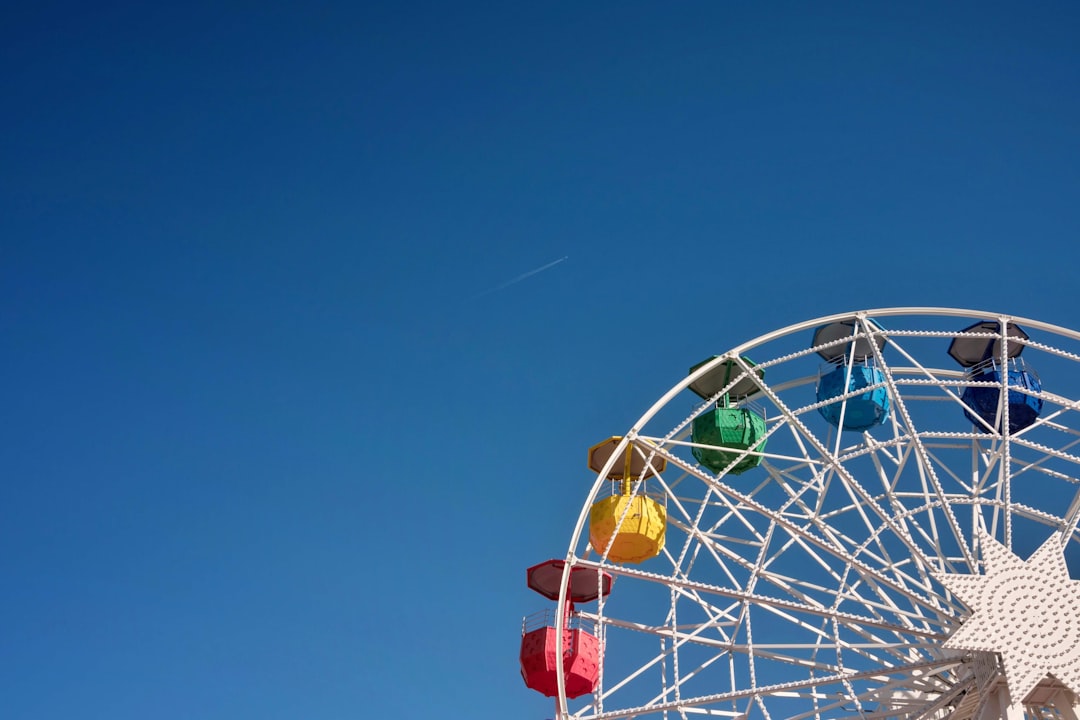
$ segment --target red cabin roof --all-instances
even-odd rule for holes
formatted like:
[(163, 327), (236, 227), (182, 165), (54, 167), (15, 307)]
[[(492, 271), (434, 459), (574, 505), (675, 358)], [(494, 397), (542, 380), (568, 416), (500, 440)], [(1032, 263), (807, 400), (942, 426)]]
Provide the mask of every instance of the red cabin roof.
[[(570, 572), (568, 599), (574, 603), (590, 602), (597, 599), (601, 591), (605, 597), (610, 593), (613, 578), (609, 573), (590, 568), (574, 566)], [(552, 559), (531, 567), (527, 571), (527, 583), (530, 588), (553, 601), (558, 601), (561, 581), (565, 566), (565, 560)], [(601, 579), (598, 583), (598, 573)]]

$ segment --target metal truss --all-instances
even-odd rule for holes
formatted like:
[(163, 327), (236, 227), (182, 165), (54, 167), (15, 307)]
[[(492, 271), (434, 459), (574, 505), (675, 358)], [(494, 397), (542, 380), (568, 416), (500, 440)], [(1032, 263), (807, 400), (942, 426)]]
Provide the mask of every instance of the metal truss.
[[(666, 543), (660, 555), (637, 565), (612, 563), (588, 542), (589, 507), (608, 490), (607, 467), (599, 474), (572, 534), (565, 573), (575, 566), (599, 567), (616, 578), (611, 594), (581, 616), (596, 626), (602, 645), (603, 676), (595, 693), (578, 701), (556, 700), (560, 720), (615, 718), (911, 719), (1076, 718), (1080, 708), (1070, 679), (1080, 677), (1079, 653), (1063, 658), (1025, 697), (1011, 697), (1004, 658), (1026, 663), (1023, 647), (954, 648), (946, 643), (977, 612), (954, 593), (950, 578), (986, 574), (989, 546), (1003, 547), (1022, 561), (1055, 536), (1075, 578), (1080, 562), (1080, 332), (998, 313), (938, 308), (900, 308), (834, 315), (783, 328), (736, 347), (677, 382), (626, 432), (609, 465), (631, 446), (651, 470), (634, 482), (634, 491), (661, 500), (667, 511)], [(742, 451), (729, 466), (756, 452), (761, 464), (738, 475), (710, 471), (694, 460), (693, 419), (715, 407), (724, 390), (704, 402), (686, 388), (721, 362), (734, 362), (741, 372), (730, 385), (752, 378), (756, 389), (748, 399), (764, 409), (767, 431), (765, 449)], [(946, 352), (965, 327), (979, 321), (995, 322), (1002, 365), (1020, 345), (1025, 363), (1040, 373), (1042, 390), (1010, 389), (1043, 400), (1042, 413), (1030, 426), (1010, 431), (1008, 392), (967, 373)], [(823, 400), (814, 395), (822, 350), (853, 348), (860, 339), (874, 352), (864, 360), (880, 370), (880, 383)], [(819, 411), (830, 402), (843, 405), (880, 386), (889, 394), (890, 410), (884, 423), (860, 432), (838, 430)], [(972, 423), (965, 388), (995, 386), (1000, 400), (996, 417)], [(813, 346), (814, 329), (838, 321), (852, 324), (852, 336)], [(1013, 322), (1031, 336), (1018, 339), (1005, 330)], [(1080, 603), (1060, 609), (1080, 619)]]

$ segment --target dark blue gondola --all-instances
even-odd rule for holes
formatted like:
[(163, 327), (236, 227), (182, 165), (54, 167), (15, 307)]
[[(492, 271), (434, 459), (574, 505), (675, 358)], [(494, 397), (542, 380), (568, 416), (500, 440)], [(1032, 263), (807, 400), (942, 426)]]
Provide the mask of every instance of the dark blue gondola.
[[(1009, 419), (1009, 433), (1015, 433), (1032, 425), (1040, 415), (1043, 405), (1042, 399), (1027, 392), (1041, 393), (1041, 382), (1034, 370), (1028, 368), (1020, 357), (1028, 337), (1024, 330), (1011, 322), (1006, 323), (1004, 335), (1007, 339), (1004, 367), (1002, 363), (1002, 327), (999, 321), (981, 321), (960, 331), (969, 337), (955, 337), (948, 350), (949, 355), (966, 368), (965, 380), (988, 384), (966, 386), (961, 397), (965, 405), (964, 414), (979, 430), (985, 432), (1000, 431), (1002, 426), (999, 417), (999, 409), (1002, 383), (1009, 388), (1006, 397)], [(1018, 342), (1007, 342), (1014, 339)]]
[[(1007, 373), (1009, 390), (1007, 394), (1010, 433), (1015, 433), (1032, 425), (1041, 413), (1043, 402), (1041, 398), (1027, 394), (1021, 390), (1038, 392), (1042, 390), (1041, 382), (1035, 373), (1025, 367), (1021, 359), (1009, 360)], [(967, 380), (994, 383), (996, 386), (967, 386), (961, 396), (966, 407), (963, 414), (977, 427), (987, 433), (991, 427), (1000, 429), (1001, 425), (997, 418), (1000, 395), (1000, 386), (1003, 374), (995, 362), (991, 365), (968, 373)], [(974, 409), (978, 419), (967, 408)]]

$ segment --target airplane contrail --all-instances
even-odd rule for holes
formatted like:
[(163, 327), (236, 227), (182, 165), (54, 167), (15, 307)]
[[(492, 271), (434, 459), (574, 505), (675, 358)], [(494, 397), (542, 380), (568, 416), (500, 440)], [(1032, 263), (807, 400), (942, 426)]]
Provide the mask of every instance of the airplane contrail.
[(474, 300), (486, 295), (502, 290), (510, 286), (520, 282), (528, 278), (551, 268), (567, 260), (569, 256), (565, 256), (537, 268), (521, 274), (490, 289), (484, 291), (476, 295), (472, 299)]

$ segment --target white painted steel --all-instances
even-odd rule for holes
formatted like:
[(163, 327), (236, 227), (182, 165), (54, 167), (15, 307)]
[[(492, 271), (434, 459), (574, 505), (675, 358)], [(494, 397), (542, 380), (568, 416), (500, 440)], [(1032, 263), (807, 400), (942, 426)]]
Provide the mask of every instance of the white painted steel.
[[(1080, 557), (1080, 333), (1043, 322), (996, 313), (942, 308), (895, 308), (833, 315), (790, 326), (737, 346), (676, 383), (630, 429), (592, 486), (572, 535), (563, 582), (574, 565), (604, 569), (616, 577), (611, 595), (580, 614), (596, 624), (604, 650), (602, 684), (592, 696), (567, 702), (562, 678), (555, 711), (560, 720), (614, 718), (957, 718), (1077, 718), (1080, 648), (1058, 648), (1050, 638), (1024, 646), (1021, 631), (1056, 627), (1062, 613), (1076, 619), (1060, 626), (1080, 638), (1080, 583), (1060, 574), (1068, 563), (1077, 577)], [(981, 431), (963, 417), (962, 393), (974, 383), (947, 354), (948, 343), (964, 328), (979, 320), (1019, 324), (1032, 337), (1022, 343), (1024, 360), (1041, 376), (1044, 407), (1038, 422), (1015, 433)], [(759, 467), (738, 475), (714, 474), (694, 461), (690, 433), (692, 419), (713, 406), (689, 392), (688, 385), (729, 358), (748, 373), (747, 355), (766, 373), (753, 400), (767, 409), (768, 442)], [(882, 372), (892, 406), (886, 423), (863, 433), (839, 432), (819, 415), (814, 385), (820, 360), (810, 342), (815, 327), (855, 318), (861, 337), (886, 339), (872, 360)], [(669, 516), (667, 545), (661, 555), (640, 565), (614, 565), (588, 544), (588, 508), (612, 487), (607, 474), (629, 444), (646, 460), (666, 459), (667, 469), (633, 486), (665, 503)], [(1015, 582), (995, 576), (993, 593), (972, 598), (996, 546), (1022, 562), (1039, 548), (1061, 548), (1044, 587), (1031, 587), (1038, 572), (1025, 566)], [(988, 598), (999, 592), (1018, 592), (1046, 616), (1012, 616)], [(1009, 694), (1011, 677), (1023, 677), (1025, 698)], [(1002, 426), (1008, 428), (1009, 406), (998, 404)], [(999, 361), (1016, 340), (1004, 341)], [(620, 431), (599, 428), (597, 438)]]

